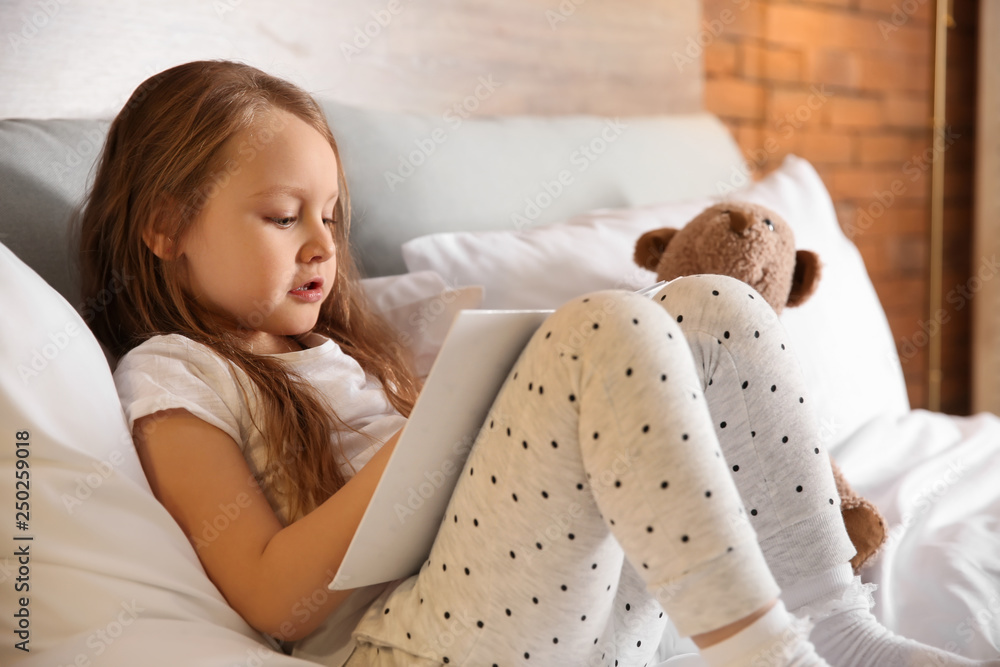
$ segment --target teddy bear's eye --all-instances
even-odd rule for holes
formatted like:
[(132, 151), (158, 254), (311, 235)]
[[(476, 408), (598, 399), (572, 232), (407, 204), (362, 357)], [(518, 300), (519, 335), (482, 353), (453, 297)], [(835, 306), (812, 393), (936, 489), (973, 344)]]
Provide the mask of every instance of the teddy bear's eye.
[(765, 218), (763, 221), (766, 226), (767, 226), (769, 230), (773, 231), (774, 230), (774, 226), (772, 222), (769, 218)]

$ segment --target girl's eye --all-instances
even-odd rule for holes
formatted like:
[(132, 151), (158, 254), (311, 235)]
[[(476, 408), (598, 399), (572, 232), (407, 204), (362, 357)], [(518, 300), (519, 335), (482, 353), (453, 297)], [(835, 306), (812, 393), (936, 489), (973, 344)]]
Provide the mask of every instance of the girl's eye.
[[(297, 222), (297, 217), (291, 216), (293, 217), (267, 217), (266, 219), (283, 228), (288, 227)], [(332, 225), (336, 224), (336, 219), (332, 217), (323, 219), (324, 224)]]

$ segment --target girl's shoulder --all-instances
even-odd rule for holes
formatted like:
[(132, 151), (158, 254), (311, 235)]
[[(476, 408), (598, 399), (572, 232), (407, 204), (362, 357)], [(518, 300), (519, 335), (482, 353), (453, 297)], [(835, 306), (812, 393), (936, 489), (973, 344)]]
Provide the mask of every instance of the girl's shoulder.
[(181, 334), (160, 334), (152, 336), (130, 350), (123, 358), (136, 354), (162, 353), (174, 350), (178, 351), (183, 350), (196, 350), (200, 348), (209, 349), (204, 345), (199, 343), (188, 337)]
[(154, 336), (132, 349), (121, 358), (113, 374), (117, 391), (131, 430), (139, 418), (173, 408), (180, 408), (227, 433), (237, 442), (245, 442), (248, 431), (247, 412), (239, 382), (229, 364), (208, 347), (182, 335), (172, 334)]
[(184, 335), (171, 333), (152, 336), (130, 350), (121, 358), (120, 362), (130, 358), (149, 356), (212, 357), (221, 359), (211, 348)]
[(165, 334), (152, 336), (132, 349), (119, 359), (114, 374), (116, 379), (128, 374), (139, 372), (147, 373), (154, 369), (158, 375), (183, 375), (192, 374), (200, 377), (221, 375), (228, 377), (232, 374), (229, 364), (209, 347), (181, 334)]

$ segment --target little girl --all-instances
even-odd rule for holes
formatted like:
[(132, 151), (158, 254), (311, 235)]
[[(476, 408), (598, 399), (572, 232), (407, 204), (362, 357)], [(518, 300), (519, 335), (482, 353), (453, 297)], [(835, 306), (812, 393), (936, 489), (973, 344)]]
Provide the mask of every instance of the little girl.
[[(96, 294), (116, 271), (133, 278), (92, 324), (100, 340), (120, 359), (114, 376), (150, 486), (192, 542), (208, 576), (247, 622), (302, 657), (335, 665), (643, 665), (652, 661), (668, 615), (680, 634), (691, 637), (710, 665), (965, 665), (971, 662), (888, 634), (869, 613), (869, 601), (848, 564), (854, 551), (844, 529), (827, 455), (819, 441), (807, 391), (773, 310), (743, 282), (705, 275), (673, 281), (651, 299), (618, 290), (580, 296), (556, 310), (532, 337), (503, 386), (476, 440), (430, 554), (421, 571), (407, 580), (345, 592), (327, 590), (420, 389), (390, 326), (368, 308), (349, 247), (350, 205), (336, 144), (317, 103), (300, 89), (248, 66), (229, 62), (193, 62), (164, 71), (141, 84), (112, 124), (81, 223), (85, 293)], [(207, 530), (223, 511), (231, 521), (225, 530)]]

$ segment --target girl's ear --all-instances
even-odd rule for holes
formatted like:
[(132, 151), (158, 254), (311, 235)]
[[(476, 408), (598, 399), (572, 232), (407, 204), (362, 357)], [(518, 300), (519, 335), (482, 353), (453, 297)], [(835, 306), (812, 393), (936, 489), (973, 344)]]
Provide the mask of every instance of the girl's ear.
[(177, 251), (177, 245), (174, 238), (163, 232), (156, 231), (150, 226), (145, 229), (143, 233), (143, 241), (151, 251), (155, 255), (163, 260), (175, 260), (179, 254)]
[(163, 260), (174, 260), (179, 256), (178, 245), (173, 231), (167, 231), (170, 226), (164, 223), (165, 210), (162, 206), (153, 216), (153, 221), (146, 226), (142, 235), (143, 241), (153, 254)]

